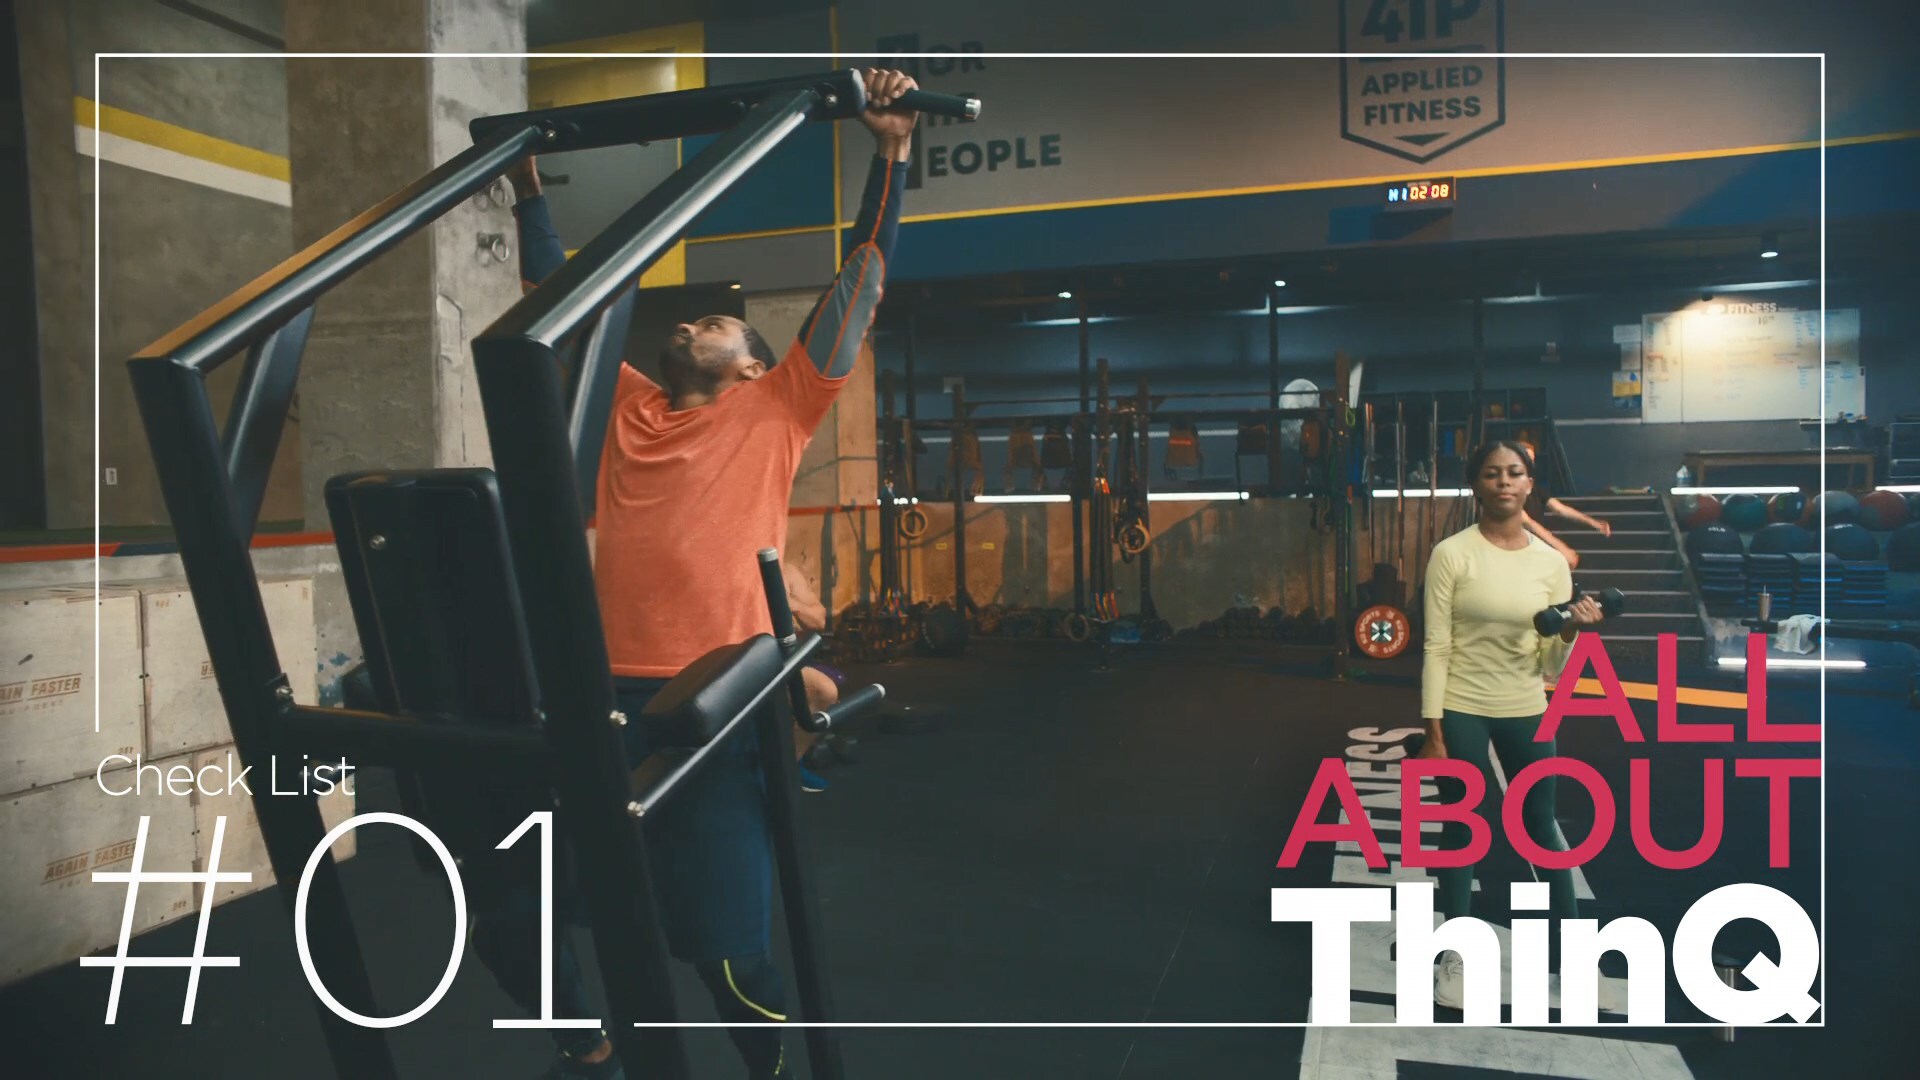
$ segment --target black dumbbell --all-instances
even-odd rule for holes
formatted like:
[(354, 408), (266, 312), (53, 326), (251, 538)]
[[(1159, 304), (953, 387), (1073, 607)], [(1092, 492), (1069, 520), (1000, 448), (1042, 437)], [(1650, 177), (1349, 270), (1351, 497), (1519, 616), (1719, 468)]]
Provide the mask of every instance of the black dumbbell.
[[(1534, 627), (1543, 636), (1557, 636), (1564, 626), (1568, 615), (1568, 610), (1574, 601), (1570, 600), (1563, 604), (1550, 607), (1539, 612), (1534, 618)], [(1622, 593), (1618, 588), (1608, 588), (1596, 594), (1579, 594), (1575, 595), (1593, 595), (1607, 617), (1617, 617), (1625, 611), (1626, 602)]]

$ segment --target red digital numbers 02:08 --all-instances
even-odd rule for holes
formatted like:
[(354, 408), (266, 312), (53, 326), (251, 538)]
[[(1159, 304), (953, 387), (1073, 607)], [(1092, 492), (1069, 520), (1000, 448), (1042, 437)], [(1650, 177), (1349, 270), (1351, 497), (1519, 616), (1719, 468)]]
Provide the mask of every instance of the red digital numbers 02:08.
[(1389, 208), (1438, 205), (1450, 207), (1457, 198), (1458, 187), (1454, 178), (1430, 178), (1421, 180), (1403, 181), (1390, 185), (1386, 192), (1386, 201)]

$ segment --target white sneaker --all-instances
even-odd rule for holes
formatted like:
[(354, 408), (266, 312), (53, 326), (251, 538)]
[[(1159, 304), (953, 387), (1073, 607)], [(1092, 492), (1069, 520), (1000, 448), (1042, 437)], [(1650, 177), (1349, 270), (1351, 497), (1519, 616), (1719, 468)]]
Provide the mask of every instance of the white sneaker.
[(1446, 952), (1435, 963), (1434, 1000), (1437, 1006), (1458, 1010), (1463, 1009), (1464, 1000), (1463, 977), (1463, 962), (1458, 953)]

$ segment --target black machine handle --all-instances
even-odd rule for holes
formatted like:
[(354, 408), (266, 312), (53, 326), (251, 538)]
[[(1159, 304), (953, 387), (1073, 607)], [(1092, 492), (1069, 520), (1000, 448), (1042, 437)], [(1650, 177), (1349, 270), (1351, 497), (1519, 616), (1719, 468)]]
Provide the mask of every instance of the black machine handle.
[[(764, 588), (772, 621), (774, 636), (784, 650), (790, 650), (797, 641), (797, 632), (777, 551), (771, 547), (758, 552), (759, 564)], [(796, 715), (805, 715), (803, 710)]]
[(931, 115), (947, 116), (969, 122), (977, 120), (981, 110), (980, 99), (917, 89), (913, 89), (902, 93), (895, 106)]
[[(877, 708), (885, 696), (885, 688), (878, 684), (867, 685), (849, 694), (834, 705), (819, 712), (808, 712), (803, 681), (796, 677), (789, 680), (788, 687), (793, 716), (797, 718), (802, 729), (812, 733), (820, 733)], [(757, 554), (775, 637), (784, 651), (791, 652), (798, 643), (798, 633), (788, 598), (778, 552), (768, 547)]]
[[(798, 646), (798, 635), (777, 550), (768, 548), (758, 551), (758, 559), (775, 638), (784, 653), (790, 655)], [(791, 714), (804, 730), (824, 731), (833, 718), (828, 715), (824, 721), (809, 712), (804, 682), (797, 670), (787, 681), (787, 692)]]
[(1598, 601), (1605, 615), (1609, 617), (1617, 617), (1627, 609), (1624, 595), (1619, 589), (1610, 587), (1596, 594), (1592, 594), (1576, 591), (1575, 597), (1564, 603), (1547, 608), (1536, 614), (1534, 621), (1535, 630), (1543, 636), (1556, 636), (1564, 627), (1571, 605), (1582, 596), (1591, 595)]
[(876, 710), (885, 697), (885, 688), (879, 684), (870, 684), (855, 691), (827, 709), (814, 713), (801, 724), (802, 728), (811, 733), (821, 733), (857, 717)]

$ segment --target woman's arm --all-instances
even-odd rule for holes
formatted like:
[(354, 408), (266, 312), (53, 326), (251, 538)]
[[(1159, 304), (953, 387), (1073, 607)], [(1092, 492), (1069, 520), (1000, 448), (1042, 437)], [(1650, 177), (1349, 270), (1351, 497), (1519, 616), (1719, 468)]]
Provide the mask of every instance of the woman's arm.
[(1451, 551), (1437, 551), (1427, 570), (1424, 603), (1424, 655), (1421, 682), (1421, 717), (1426, 721), (1427, 740), (1421, 756), (1434, 757), (1446, 756), (1441, 727), (1453, 643), (1451, 610), (1457, 570)]
[(1579, 554), (1523, 510), (1521, 514), (1523, 526), (1541, 540), (1560, 554), (1570, 566), (1577, 566), (1579, 562)]
[(1582, 523), (1606, 536), (1611, 537), (1611, 527), (1609, 523), (1586, 514), (1564, 503), (1556, 498), (1551, 498), (1546, 501), (1546, 508), (1553, 513), (1571, 518)]
[[(1569, 617), (1558, 635), (1539, 637), (1539, 654), (1541, 675), (1549, 683), (1556, 683), (1572, 651), (1572, 644), (1584, 624), (1578, 616), (1586, 612), (1585, 604), (1597, 615), (1598, 609), (1591, 599), (1575, 600)], [(1556, 566), (1548, 595), (1572, 597), (1574, 589), (1570, 567), (1563, 561)]]

